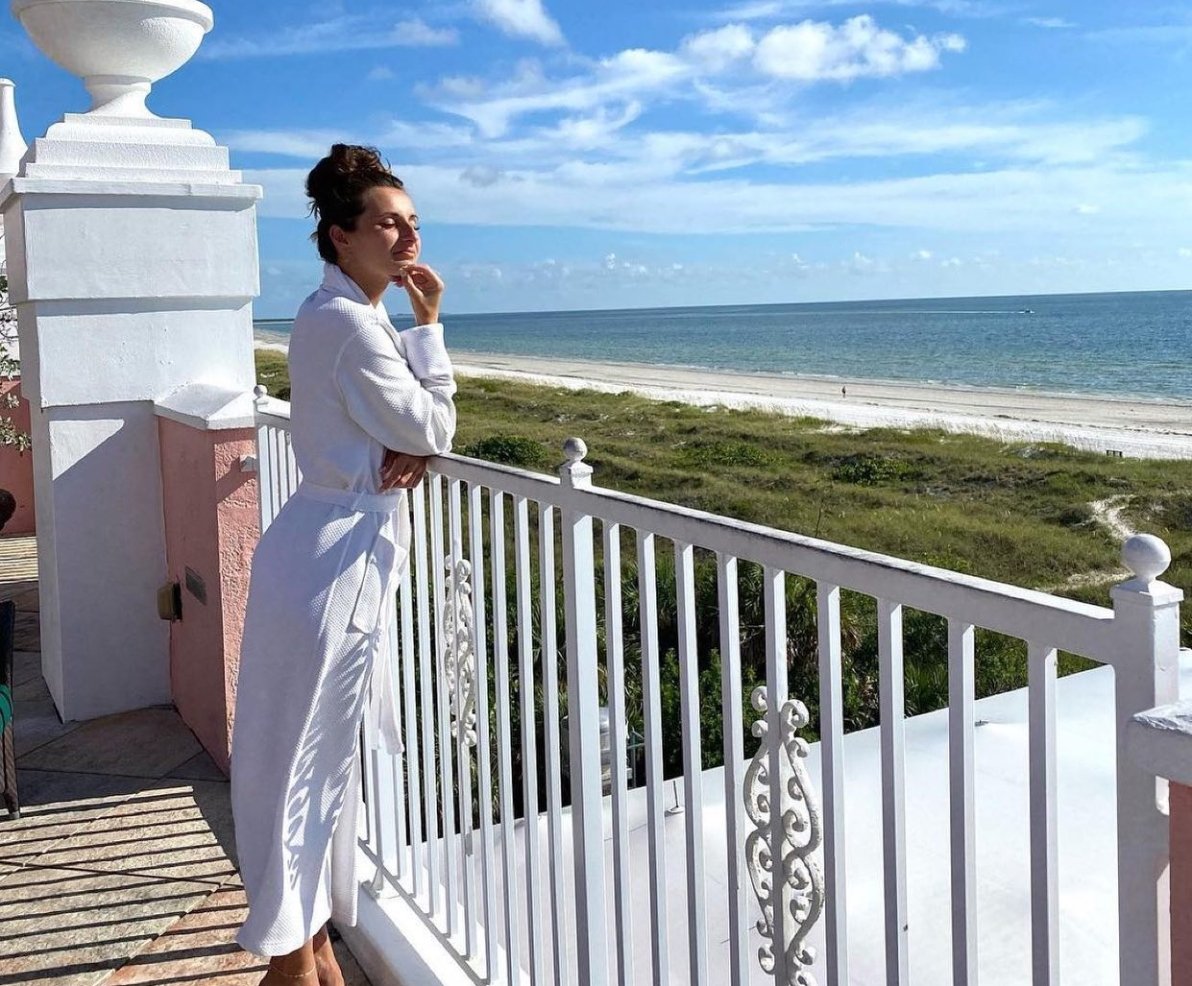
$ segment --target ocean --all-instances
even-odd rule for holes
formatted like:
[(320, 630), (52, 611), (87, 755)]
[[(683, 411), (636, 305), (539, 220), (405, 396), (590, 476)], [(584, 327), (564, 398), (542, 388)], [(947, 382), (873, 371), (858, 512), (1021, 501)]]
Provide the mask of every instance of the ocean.
[[(1192, 291), (973, 298), (497, 314), (444, 315), (449, 347), (456, 352), (484, 352), (788, 374), (938, 383), (974, 387), (1001, 387), (1063, 393), (1170, 398), (1192, 398)], [(287, 320), (257, 321), (259, 339), (280, 339), (289, 332)], [(395, 296), (388, 306), (395, 316), (401, 311)]]

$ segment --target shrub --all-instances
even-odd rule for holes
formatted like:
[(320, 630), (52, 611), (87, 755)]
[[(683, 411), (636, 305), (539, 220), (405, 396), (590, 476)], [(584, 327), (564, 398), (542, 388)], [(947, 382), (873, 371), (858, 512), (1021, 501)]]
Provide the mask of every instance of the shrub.
[(494, 435), (482, 438), (458, 450), (463, 455), (512, 466), (527, 468), (545, 468), (551, 465), (552, 455), (544, 444), (536, 440), (518, 436)]

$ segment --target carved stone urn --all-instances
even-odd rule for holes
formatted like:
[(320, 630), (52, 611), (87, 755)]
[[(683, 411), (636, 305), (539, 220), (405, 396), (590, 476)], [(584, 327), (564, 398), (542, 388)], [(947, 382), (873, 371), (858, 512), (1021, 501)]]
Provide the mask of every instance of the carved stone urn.
[(211, 8), (197, 0), (12, 0), (11, 10), (38, 47), (62, 68), (81, 77), (92, 98), (91, 114), (105, 116), (155, 118), (144, 103), (153, 83), (175, 72), (193, 56), (214, 20)]

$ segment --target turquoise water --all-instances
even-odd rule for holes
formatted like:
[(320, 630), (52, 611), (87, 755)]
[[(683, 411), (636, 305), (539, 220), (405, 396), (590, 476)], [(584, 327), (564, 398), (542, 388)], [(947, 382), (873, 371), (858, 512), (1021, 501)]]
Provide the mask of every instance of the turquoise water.
[[(451, 350), (800, 374), (1019, 388), (1045, 391), (1192, 398), (1192, 291), (1085, 295), (1056, 295), (865, 302), (443, 316)], [(286, 334), (289, 322), (257, 322), (261, 335)]]

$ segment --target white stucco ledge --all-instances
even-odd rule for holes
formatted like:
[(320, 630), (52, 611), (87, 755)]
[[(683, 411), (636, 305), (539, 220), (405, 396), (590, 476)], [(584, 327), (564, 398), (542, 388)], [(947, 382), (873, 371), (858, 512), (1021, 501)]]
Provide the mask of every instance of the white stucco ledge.
[(58, 195), (106, 199), (115, 197), (134, 198), (165, 197), (201, 199), (228, 203), (228, 207), (242, 207), (255, 204), (263, 195), (263, 187), (254, 184), (181, 181), (90, 180), (71, 178), (30, 178), (17, 176), (0, 185), (0, 210), (5, 207), (8, 199), (16, 194), (29, 195)]
[(173, 420), (199, 430), (225, 430), (246, 428), (255, 426), (255, 409), (252, 393), (206, 384), (189, 384), (158, 397), (154, 402), (155, 413), (159, 416)]
[(1184, 700), (1173, 704), (1157, 707), (1135, 715), (1126, 728), (1126, 747), (1129, 758), (1158, 777), (1192, 787), (1192, 700)]

